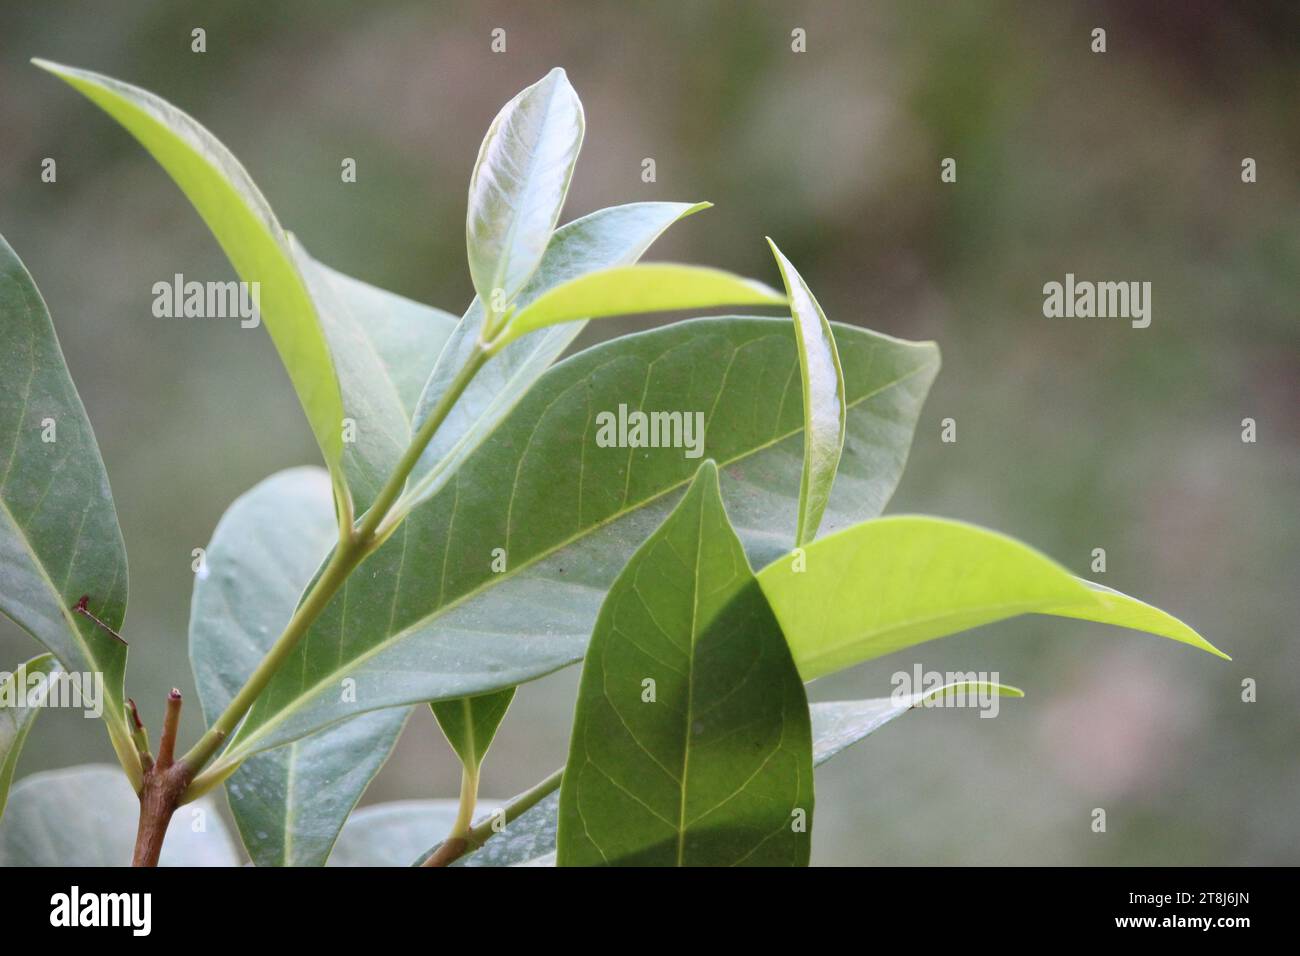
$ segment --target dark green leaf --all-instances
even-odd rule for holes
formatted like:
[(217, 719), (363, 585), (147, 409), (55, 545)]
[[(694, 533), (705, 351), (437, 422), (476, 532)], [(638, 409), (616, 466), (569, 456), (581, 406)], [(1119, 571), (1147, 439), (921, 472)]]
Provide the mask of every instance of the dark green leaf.
[(730, 527), (712, 461), (702, 465), (687, 493), (658, 530), (637, 551), (611, 587), (597, 619), (585, 661), (560, 797), (558, 859), (559, 865), (807, 865), (813, 813), (812, 746), (807, 699), (781, 630), (750, 570), (741, 542)]
[(41, 642), (71, 672), (104, 674), (104, 719), (118, 757), (137, 788), (140, 780), (139, 761), (126, 724), (123, 686), (126, 648), (122, 642), (72, 610), (85, 595), (88, 609), (113, 630), (121, 631), (127, 595), (126, 554), (104, 466), (87, 416), (68, 372), (47, 308), (28, 272), (6, 241), (0, 236), (0, 352), (4, 357), (4, 371), (0, 378), (0, 582), (0, 611)]
[(515, 694), (514, 687), (495, 693), (456, 700), (431, 703), (431, 708), (440, 727), (463, 764), (472, 770), (481, 766), (496, 732)]

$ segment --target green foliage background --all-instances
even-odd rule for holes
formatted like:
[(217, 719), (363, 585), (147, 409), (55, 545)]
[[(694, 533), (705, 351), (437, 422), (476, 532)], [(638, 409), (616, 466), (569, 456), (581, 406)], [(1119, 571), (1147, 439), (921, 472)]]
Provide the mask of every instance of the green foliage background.
[[(712, 200), (718, 207), (677, 227), (648, 257), (701, 262), (779, 283), (762, 236), (771, 234), (802, 271), (830, 318), (942, 345), (945, 359), (892, 512), (915, 510), (967, 519), (1022, 537), (1086, 575), (1093, 547), (1107, 549), (1108, 573), (1090, 576), (1168, 608), (1236, 658), (1233, 663), (1078, 622), (1037, 617), (995, 626), (885, 659), (812, 685), (813, 700), (886, 695), (894, 670), (994, 670), (1029, 693), (988, 722), (959, 710), (902, 722), (819, 772), (814, 863), (1300, 863), (1300, 747), (1296, 489), (1300, 486), (1300, 226), (1299, 18), (1281, 1), (1235, 11), (1201, 3), (1018, 4), (804, 3), (561, 4), (128, 1), (116, 4), (6, 2), (0, 46), (0, 226), (40, 283), (108, 465), (131, 561), (129, 689), (154, 727), (173, 682), (196, 704), (185, 647), (192, 558), (231, 499), (276, 469), (317, 459), (311, 435), (266, 336), (229, 322), (153, 318), (151, 284), (172, 277), (231, 279), (220, 249), (169, 180), (125, 133), (27, 60), (39, 55), (105, 72), (156, 91), (200, 119), (242, 159), (286, 225), (322, 260), (370, 282), (459, 313), (471, 297), (463, 230), (466, 184), (482, 132), (503, 101), (555, 65), (565, 66), (587, 109), (587, 140), (563, 219), (626, 200)], [(563, 761), (578, 672), (573, 668), (521, 691), (486, 764), (482, 792), (491, 798), (520, 791)], [(1152, 281), (1155, 318), (1145, 331), (1121, 321), (1043, 319), (1041, 286), (1064, 277)], [(459, 766), (426, 713), (420, 713), (364, 801), (455, 794)], [(36, 727), (18, 773), (111, 758), (103, 731), (66, 712), (52, 712)], [(35, 643), (0, 621), (0, 667), (31, 657)], [(598, 323), (579, 345), (656, 320)], [(939, 183), (939, 158), (958, 158), (958, 183)], [(1088, 52), (1092, 27), (1107, 28), (1109, 53)], [(1259, 183), (1240, 183), (1241, 157), (1258, 160)], [(1107, 808), (1109, 833), (1090, 833), (1091, 808)], [(208, 30), (208, 53), (188, 51), (193, 26)], [(1240, 442), (1240, 419), (1259, 421), (1258, 444)], [(810, 52), (791, 54), (788, 34), (805, 27)], [(940, 420), (957, 418), (958, 443), (940, 443)], [(340, 183), (341, 158), (357, 159), (358, 183)], [(1259, 681), (1259, 703), (1240, 702), (1242, 678)], [(507, 29), (508, 54), (490, 53), (489, 32)], [(43, 157), (58, 159), (58, 183), (39, 181)], [(656, 159), (658, 182), (641, 182), (642, 158)], [(183, 738), (200, 731), (191, 705)]]

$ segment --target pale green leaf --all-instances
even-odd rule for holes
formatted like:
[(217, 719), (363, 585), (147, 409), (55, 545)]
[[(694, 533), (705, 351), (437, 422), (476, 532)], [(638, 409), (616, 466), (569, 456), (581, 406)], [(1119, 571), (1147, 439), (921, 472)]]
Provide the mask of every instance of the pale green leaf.
[(310, 295), (284, 233), (264, 197), (235, 157), (209, 132), (189, 115), (149, 92), (102, 75), (35, 59), (34, 64), (60, 77), (100, 107), (132, 134), (168, 173), (199, 212), (243, 281), (260, 284), (260, 314), (276, 347), (332, 473), (342, 464), (342, 397), (327, 342)]
[[(452, 481), (412, 515), (356, 572), (322, 614), (234, 735), (227, 763), (368, 710), (489, 693), (527, 681), (580, 660), (604, 593), (637, 547), (670, 512), (699, 465), (681, 449), (600, 447), (595, 440), (594, 415), (626, 403), (634, 408), (700, 410), (707, 420), (702, 453), (721, 461), (722, 494), (754, 567), (786, 552), (792, 536), (803, 457), (798, 353), (786, 319), (726, 318), (684, 322), (596, 346), (557, 365), (465, 463)], [(847, 326), (834, 326), (845, 373), (849, 420), (846, 447), (825, 524), (847, 524), (878, 514), (899, 479), (920, 405), (938, 364), (933, 345), (907, 343)], [(356, 680), (356, 701), (341, 699), (341, 681)], [(497, 548), (504, 550), (505, 571), (494, 571)]]
[(816, 537), (834, 481), (845, 439), (846, 415), (844, 382), (841, 364), (830, 325), (803, 278), (769, 238), (769, 243), (782, 275), (789, 299), (799, 349), (805, 423), (804, 468), (801, 478), (795, 545), (802, 546)]
[[(0, 821), (0, 867), (125, 867), (131, 863), (139, 813), (139, 800), (118, 768), (105, 765), (88, 765), (36, 774), (21, 779), (13, 789), (5, 818)], [(178, 808), (168, 828), (158, 865), (166, 867), (189, 866), (224, 867), (241, 865), (239, 854), (213, 799), (205, 797)]]
[(516, 339), (545, 327), (578, 320), (624, 315), (688, 309), (703, 309), (732, 305), (786, 305), (785, 296), (757, 282), (718, 269), (664, 263), (615, 267), (591, 272), (554, 287), (511, 316), (493, 348), (498, 349)]
[(104, 675), (104, 719), (118, 757), (136, 787), (140, 780), (139, 761), (127, 727), (124, 700), (125, 644), (72, 610), (85, 595), (89, 610), (114, 631), (121, 631), (127, 595), (126, 554), (105, 469), (87, 416), (68, 372), (47, 308), (31, 277), (8, 243), (0, 236), (0, 355), (5, 356), (0, 382), (0, 583), (0, 611), (50, 649), (68, 671)]
[(558, 863), (567, 866), (612, 865), (671, 866), (806, 865), (810, 855), (813, 811), (812, 746), (807, 699), (781, 630), (758, 586), (724, 508), (714, 463), (707, 461), (674, 511), (637, 551), (611, 587), (597, 619), (584, 664), (569, 751), (560, 792)]
[[(263, 481), (233, 503), (219, 522), (195, 581), (189, 631), (190, 653), (204, 716), (210, 723), (231, 701), (283, 629), (321, 561), (336, 539), (330, 483), (322, 469), (306, 467), (285, 470)], [(410, 710), (397, 708), (367, 713), (246, 761), (226, 782), (231, 809), (246, 849), (259, 866), (323, 866), (343, 823), (393, 747)]]
[(19, 756), (27, 736), (53, 685), (50, 679), (61, 671), (53, 655), (45, 654), (24, 662), (13, 672), (0, 672), (0, 817), (2, 817)]
[[(552, 327), (500, 350), (476, 375), (430, 441), (411, 477), (410, 503), (418, 504), (443, 487), (450, 476), (490, 434), (576, 337), (586, 323), (580, 321)], [(524, 307), (549, 289), (593, 270), (635, 262), (671, 224), (706, 207), (707, 203), (635, 203), (600, 210), (557, 229), (536, 273), (517, 299)], [(482, 299), (475, 298), (441, 354), (422, 395), (414, 417), (414, 426), (418, 428), (472, 355), (485, 331), (487, 316)]]
[(456, 700), (435, 702), (430, 705), (438, 724), (463, 764), (472, 770), (481, 766), (497, 730), (515, 694), (514, 687), (499, 692)]
[(1004, 535), (960, 522), (928, 517), (900, 516), (868, 521), (808, 545), (802, 561), (780, 560), (761, 571), (758, 578), (782, 625), (803, 678), (808, 680), (930, 640), (1025, 613), (1058, 614), (1128, 627), (1151, 628), (1156, 633), (1223, 656), (1195, 632), (1171, 618), (1115, 592), (1094, 589), (1030, 547)]
[(974, 680), (952, 682), (928, 691), (871, 699), (813, 703), (811, 708), (814, 748), (814, 764), (819, 766), (891, 721), (915, 708), (945, 703), (958, 694), (995, 695), (1014, 698), (1024, 697), (1023, 692), (1017, 688), (993, 682)]
[(467, 221), (467, 245), (470, 274), (477, 294), (488, 306), (508, 307), (539, 266), (559, 218), (583, 138), (584, 122), (582, 105), (562, 69), (556, 68), (508, 102), (496, 116), (483, 140), (470, 182)]

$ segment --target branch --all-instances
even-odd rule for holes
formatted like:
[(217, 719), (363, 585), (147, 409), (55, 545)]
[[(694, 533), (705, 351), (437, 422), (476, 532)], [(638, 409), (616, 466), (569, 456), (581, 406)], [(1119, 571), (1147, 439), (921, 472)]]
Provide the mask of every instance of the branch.
[[(185, 762), (175, 763), (173, 756), (182, 703), (180, 690), (173, 688), (168, 697), (157, 759), (145, 771), (139, 796), (140, 814), (132, 865), (139, 867), (151, 867), (157, 865), (169, 823), (193, 774)], [(133, 705), (132, 710), (137, 723), (139, 718)]]

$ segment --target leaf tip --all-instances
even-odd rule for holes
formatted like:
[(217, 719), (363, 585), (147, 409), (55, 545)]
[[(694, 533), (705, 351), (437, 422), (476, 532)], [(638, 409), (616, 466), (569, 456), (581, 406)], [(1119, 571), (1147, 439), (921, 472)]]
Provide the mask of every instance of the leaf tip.
[(784, 273), (784, 266), (789, 262), (774, 241), (769, 235), (764, 237), (772, 253), (783, 273)]
[(83, 71), (58, 63), (38, 57), (32, 57), (30, 60), (31, 64), (44, 71), (60, 78), (69, 83), (73, 83), (75, 79), (82, 75)]

